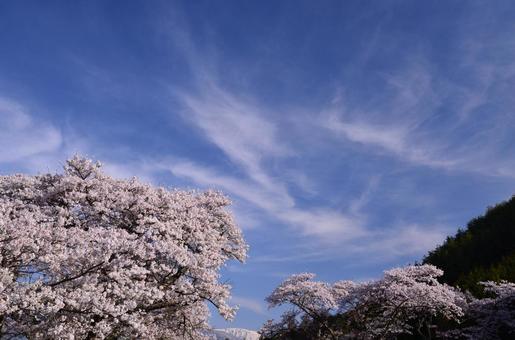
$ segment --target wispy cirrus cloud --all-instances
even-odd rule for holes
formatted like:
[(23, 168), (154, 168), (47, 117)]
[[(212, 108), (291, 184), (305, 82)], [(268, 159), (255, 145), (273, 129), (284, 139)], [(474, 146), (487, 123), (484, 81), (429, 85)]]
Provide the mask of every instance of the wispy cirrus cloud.
[(410, 137), (410, 131), (405, 127), (376, 124), (365, 122), (348, 121), (336, 115), (331, 115), (325, 123), (328, 129), (337, 135), (350, 141), (356, 143), (377, 148), (382, 151), (392, 154), (399, 158), (413, 163), (419, 165), (423, 165), (448, 169), (455, 167), (459, 159), (442, 157), (436, 152), (442, 145), (417, 145)]
[(16, 101), (0, 97), (0, 144), (4, 146), (0, 150), (0, 163), (4, 163), (24, 161), (31, 157), (35, 157), (42, 154), (54, 152), (61, 147), (63, 140), (60, 130), (52, 124), (36, 119), (30, 114), (28, 109), (22, 104)]
[[(480, 46), (468, 47), (464, 51), (472, 48), (471, 55), (458, 66), (459, 72), (468, 74), (463, 78), (453, 79), (440, 72), (436, 72), (424, 57), (415, 57), (420, 61), (409, 63), (400, 69), (395, 75), (384, 75), (383, 93), (371, 95), (370, 99), (365, 101), (343, 95), (339, 92), (328, 109), (321, 109), (323, 119), (319, 122), (320, 127), (329, 131), (342, 142), (360, 145), (373, 152), (393, 157), (416, 166), (424, 166), (441, 170), (474, 173), (489, 176), (514, 177), (515, 172), (506, 170), (514, 166), (513, 160), (503, 157), (504, 144), (512, 137), (498, 133), (512, 125), (513, 121), (499, 104), (513, 103), (510, 96), (499, 95), (500, 90), (515, 82), (513, 65), (483, 60), (477, 56), (485, 53)], [(515, 48), (506, 48), (503, 53), (515, 56)], [(481, 111), (490, 112), (488, 120), (477, 115)]]
[[(397, 238), (398, 229), (382, 236), (367, 223), (367, 217), (361, 210), (369, 203), (364, 194), (347, 202), (336, 209), (317, 205), (302, 206), (288, 185), (294, 176), (300, 183), (296, 186), (310, 195), (316, 195), (315, 185), (300, 168), (292, 174), (289, 169), (281, 169), (280, 174), (272, 173), (271, 164), (304, 154), (297, 140), (293, 140), (291, 132), (280, 127), (270, 108), (249, 94), (241, 94), (221, 85), (219, 79), (220, 73), (215, 64), (205, 64), (204, 59), (213, 62), (214, 58), (198, 58), (199, 53), (188, 35), (175, 33), (174, 38), (180, 41), (179, 47), (188, 59), (194, 85), (187, 93), (182, 90), (173, 90), (173, 96), (182, 106), (182, 118), (193, 126), (205, 140), (216, 146), (232, 164), (243, 171), (243, 176), (227, 175), (217, 168), (204, 166), (194, 159), (176, 159), (172, 162), (165, 162), (161, 164), (177, 177), (186, 178), (201, 186), (218, 188), (246, 201), (289, 228), (295, 234), (309, 239), (312, 244), (323, 243), (330, 246), (322, 251), (309, 252), (311, 257), (319, 257), (334, 254), (336, 248), (349, 245), (345, 253), (354, 250), (359, 253), (359, 247), (350, 246), (350, 241), (362, 246), (376, 244), (372, 241), (381, 237), (387, 244)], [(377, 124), (367, 121), (343, 121), (338, 114), (332, 114), (326, 122), (313, 122), (312, 117), (298, 116), (296, 123), (323, 132), (327, 129), (344, 135), (349, 141), (373, 146), (423, 164), (444, 167), (450, 166), (453, 161), (436, 159), (424, 149), (414, 149), (410, 140), (411, 126), (419, 123), (415, 117), (396, 129), (384, 128), (379, 118)], [(431, 80), (423, 67), (415, 66), (416, 74), (405, 72), (404, 76), (385, 76), (396, 97), (390, 105), (397, 107), (396, 117), (400, 117), (423, 105), (431, 91)], [(429, 245), (413, 242), (412, 247), (404, 247), (404, 254), (419, 253), (428, 249)], [(407, 237), (423, 237), (424, 230), (420, 229), (418, 235), (406, 233)], [(433, 240), (434, 230), (428, 229), (428, 239)], [(381, 247), (368, 246), (367, 250), (375, 252)], [(282, 112), (282, 116), (291, 116), (292, 112)], [(343, 96), (332, 104), (338, 106)]]
[[(265, 163), (294, 156), (297, 151), (272, 119), (272, 115), (269, 109), (251, 96), (238, 94), (221, 86), (219, 82), (215, 65), (208, 65), (198, 57), (199, 53), (186, 32), (178, 30), (172, 35), (189, 61), (194, 81), (194, 88), (187, 93), (177, 90), (172, 94), (183, 106), (183, 118), (201, 132), (203, 137), (222, 151), (232, 164), (243, 170), (244, 176), (240, 178), (221, 175), (215, 169), (203, 167), (191, 160), (174, 162), (167, 167), (174, 175), (187, 178), (198, 184), (218, 187), (249, 202), (269, 215), (305, 235), (313, 235), (326, 240), (358, 237), (363, 233), (361, 217), (344, 212), (323, 208), (299, 208), (293, 195), (289, 192), (288, 183), (293, 175), (300, 179), (299, 189), (313, 191), (307, 187), (308, 180), (300, 173), (291, 175), (287, 178), (271, 174)], [(212, 62), (214, 58), (204, 58)]]
[(271, 179), (263, 169), (261, 163), (265, 158), (286, 156), (291, 153), (290, 148), (277, 136), (277, 127), (264, 117), (266, 113), (261, 109), (223, 89), (212, 80), (208, 80), (203, 84), (198, 86), (196, 95), (180, 93), (176, 94), (186, 109), (185, 118), (202, 131), (207, 139), (218, 147), (236, 164), (242, 167), (251, 179), (267, 187), (280, 186)]

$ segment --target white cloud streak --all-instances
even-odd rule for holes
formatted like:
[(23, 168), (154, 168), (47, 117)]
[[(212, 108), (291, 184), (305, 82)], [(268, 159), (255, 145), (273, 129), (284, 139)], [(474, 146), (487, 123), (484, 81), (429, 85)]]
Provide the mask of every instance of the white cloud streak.
[(333, 114), (328, 119), (325, 126), (334, 133), (350, 141), (368, 146), (375, 147), (394, 155), (399, 158), (418, 165), (423, 165), (438, 168), (451, 169), (455, 168), (458, 163), (458, 159), (447, 159), (438, 155), (435, 149), (441, 148), (441, 145), (424, 145), (418, 144), (410, 137), (410, 133), (408, 129), (404, 127), (397, 127), (386, 125), (378, 125), (365, 122), (358, 122), (346, 121), (338, 116)]
[(22, 104), (5, 98), (0, 97), (0, 143), (2, 147), (0, 150), (0, 163), (8, 163), (17, 162), (28, 158), (58, 150), (62, 144), (62, 138), (60, 130), (54, 126), (45, 122), (38, 121), (33, 118)]
[(264, 307), (262, 302), (256, 299), (249, 298), (240, 296), (232, 296), (231, 299), (231, 303), (238, 305), (241, 308), (249, 310), (257, 314), (262, 315), (267, 315), (267, 313), (265, 307)]
[(264, 158), (288, 155), (291, 151), (277, 136), (277, 130), (274, 124), (263, 118), (265, 112), (222, 89), (211, 80), (199, 86), (200, 92), (196, 95), (178, 94), (179, 99), (187, 109), (185, 117), (197, 127), (202, 130), (204, 134), (211, 142), (217, 146), (235, 163), (243, 167), (250, 178), (268, 188), (282, 186), (275, 182), (263, 171), (261, 163)]

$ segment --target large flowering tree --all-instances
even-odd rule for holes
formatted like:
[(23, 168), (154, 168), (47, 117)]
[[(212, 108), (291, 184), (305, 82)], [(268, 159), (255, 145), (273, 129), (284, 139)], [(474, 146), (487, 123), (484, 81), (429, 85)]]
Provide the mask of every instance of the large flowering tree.
[(244, 261), (248, 249), (230, 213), (225, 209), (231, 202), (221, 194), (213, 191), (201, 192), (173, 191), (144, 184), (135, 179), (119, 181), (104, 174), (99, 164), (80, 157), (75, 157), (66, 163), (64, 173), (33, 176), (17, 175), (0, 177), (0, 337), (25, 337), (30, 339), (165, 338), (201, 338), (207, 325), (208, 310), (207, 303), (214, 305), (223, 317), (230, 319), (236, 311), (227, 304), (231, 288), (219, 281), (219, 270), (226, 261), (233, 259)]

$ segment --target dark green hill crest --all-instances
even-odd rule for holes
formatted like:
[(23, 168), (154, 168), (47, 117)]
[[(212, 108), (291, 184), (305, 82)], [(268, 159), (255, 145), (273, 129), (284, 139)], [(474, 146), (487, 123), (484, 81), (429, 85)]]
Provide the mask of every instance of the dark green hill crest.
[(435, 265), (444, 270), (442, 281), (468, 290), (477, 295), (482, 295), (482, 289), (477, 285), (478, 281), (492, 280), (496, 281), (505, 280), (515, 282), (515, 195), (511, 199), (488, 209), (485, 214), (470, 221), (465, 229), (460, 229), (455, 236), (448, 237), (444, 243), (432, 251), (424, 258), (423, 262)]

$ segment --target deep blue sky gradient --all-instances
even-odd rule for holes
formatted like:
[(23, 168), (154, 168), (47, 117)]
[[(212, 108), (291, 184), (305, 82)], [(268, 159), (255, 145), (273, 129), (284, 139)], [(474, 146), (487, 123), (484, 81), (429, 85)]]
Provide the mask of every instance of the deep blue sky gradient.
[[(297, 272), (315, 272), (323, 280), (353, 279), (362, 280), (378, 277), (385, 269), (414, 262), (488, 206), (512, 196), (515, 183), (515, 5), (509, 1), (120, 1), (1, 1), (0, 10), (0, 173), (58, 171), (66, 158), (77, 152), (102, 161), (110, 174), (120, 177), (139, 176), (142, 180), (169, 187), (221, 189), (234, 200), (233, 209), (251, 247), (247, 264), (231, 263), (223, 272), (223, 279), (231, 282), (239, 314), (230, 326), (256, 329), (276, 311), (267, 312), (263, 299), (284, 277)], [(216, 315), (211, 321), (218, 327), (228, 326)]]

